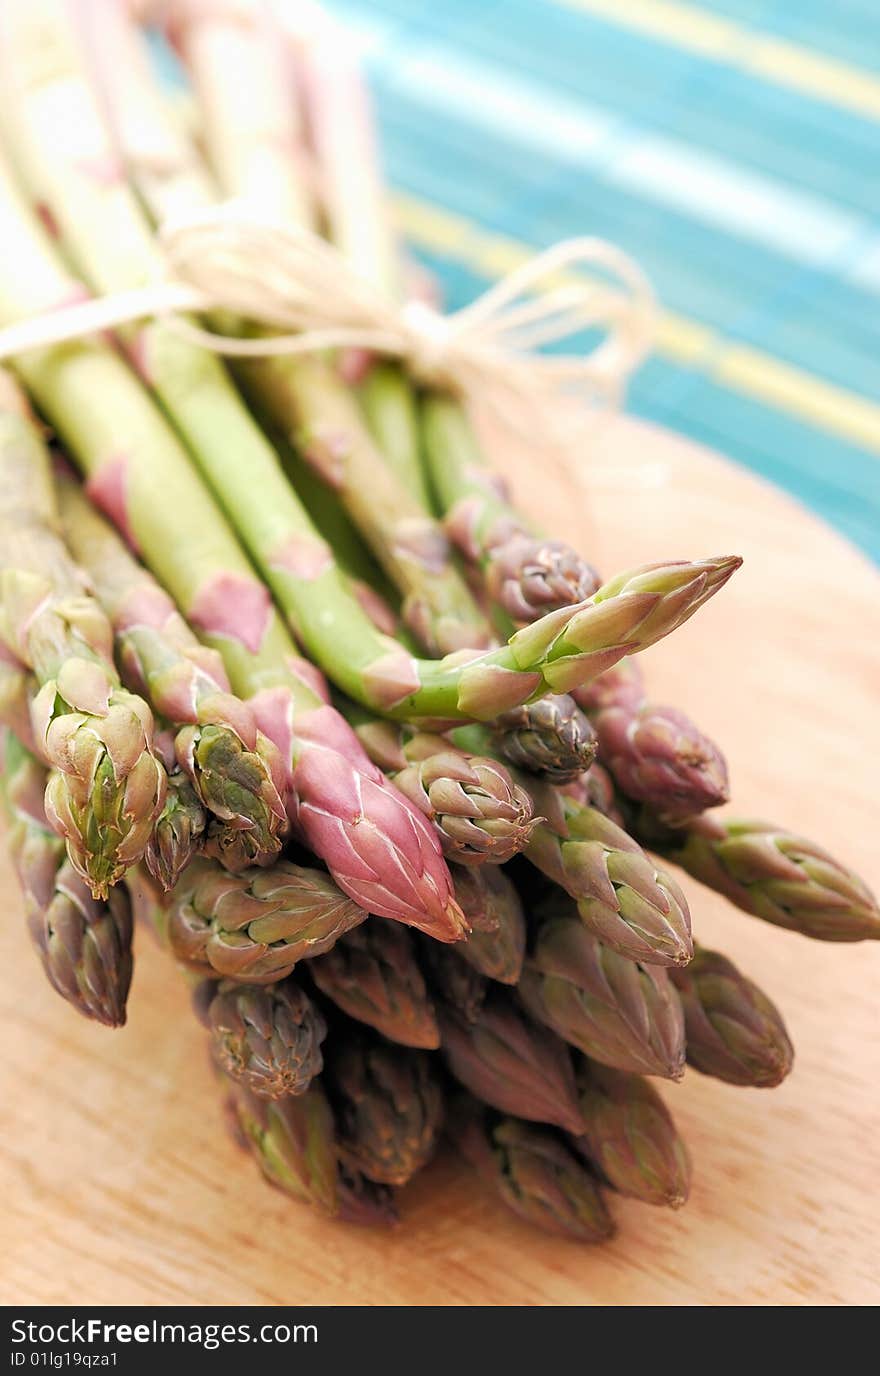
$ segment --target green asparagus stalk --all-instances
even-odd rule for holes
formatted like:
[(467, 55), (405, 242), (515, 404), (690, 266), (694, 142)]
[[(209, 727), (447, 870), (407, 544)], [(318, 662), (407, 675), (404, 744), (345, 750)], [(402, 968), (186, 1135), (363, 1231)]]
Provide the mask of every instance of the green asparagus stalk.
[(47, 790), (46, 811), (53, 828), (66, 839), (70, 861), (99, 899), (143, 854), (165, 799), (166, 771), (152, 751), (153, 717), (144, 699), (123, 689), (113, 661), (111, 628), (60, 539), (49, 458), (23, 397), (7, 373), (0, 373), (0, 484), (4, 493), (0, 519), (0, 634), (10, 652), (34, 674), (39, 689), (30, 714), (39, 751), (56, 768)]
[(508, 994), (493, 990), (473, 1023), (448, 1006), (439, 1010), (443, 1054), (451, 1074), (471, 1093), (504, 1113), (512, 1113), (529, 1120), (553, 1124), (575, 1133), (581, 1130), (570, 1055), (564, 1043), (545, 1028), (531, 1021)]
[(123, 886), (114, 887), (105, 901), (95, 900), (80, 875), (64, 857), (62, 841), (48, 828), (43, 805), (47, 769), (6, 729), (3, 741), (2, 790), (9, 826), (6, 841), (22, 892), (28, 930), (50, 985), (83, 1016), (109, 1027), (122, 1027), (126, 1019), (126, 1003), (132, 976), (132, 919), (128, 897)]
[(495, 866), (484, 867), (480, 869), (452, 866), (456, 897), (471, 927), (470, 935), (456, 947), (456, 952), (478, 972), (489, 979), (508, 985), (515, 985), (521, 973), (526, 945), (526, 925), (522, 904), (514, 884), (503, 870)]
[(504, 1203), (525, 1221), (546, 1231), (587, 1243), (606, 1241), (614, 1234), (614, 1226), (595, 1179), (553, 1132), (513, 1117), (500, 1117), (472, 1101), (456, 1104), (453, 1120), (454, 1144), (485, 1184), (495, 1189)]
[(289, 978), (269, 986), (244, 985), (231, 981), (206, 981), (195, 997), (201, 1018), (211, 1033), (213, 1054), (216, 1064), (232, 1079), (243, 1084), (253, 1095), (261, 1098), (276, 1099), (304, 1094), (323, 1066), (321, 1045), (327, 1032), (325, 1019), (300, 986)]
[(661, 1097), (646, 1079), (583, 1059), (576, 1068), (583, 1124), (582, 1134), (574, 1140), (574, 1145), (613, 1189), (649, 1204), (679, 1207), (688, 1199), (691, 1176), (690, 1156)]
[(399, 618), (399, 600), (396, 591), (370, 553), (330, 487), (322, 481), (302, 456), (269, 428), (270, 437), (275, 441), (286, 474), (317, 532), (330, 549), (351, 590), (379, 629), (387, 634), (406, 634)]
[(386, 466), (390, 468), (400, 486), (407, 490), (413, 502), (423, 511), (432, 512), (431, 496), (421, 459), (421, 441), (418, 406), (415, 391), (402, 366), (388, 360), (374, 360), (358, 387), (358, 397), (379, 454)]
[(213, 824), (209, 852), (238, 866), (263, 862), (278, 853), (287, 817), (282, 797), (284, 769), (278, 748), (258, 730), (252, 710), (232, 694), (220, 654), (200, 644), (158, 582), (135, 560), (113, 528), (94, 510), (77, 484), (67, 480), (59, 485), (63, 527), (70, 549), (88, 575), (113, 625), (117, 653), (129, 686), (142, 693), (166, 720), (182, 728), (176, 739), (176, 754), (203, 803), (220, 823)]
[(621, 793), (628, 799), (645, 806), (661, 822), (674, 825), (726, 801), (729, 795), (727, 766), (719, 748), (682, 713), (675, 708), (646, 701), (640, 670), (634, 662), (626, 659), (591, 684), (574, 691), (578, 702), (589, 713), (598, 737), (599, 756)]
[(328, 952), (310, 962), (309, 971), (319, 989), (348, 1015), (374, 1028), (392, 1041), (407, 1046), (430, 1049), (438, 1048), (440, 1040), (435, 1012), (416, 958), (410, 934), (400, 926), (373, 919), (346, 935)]
[(348, 1028), (328, 1043), (324, 1081), (336, 1116), (340, 1156), (344, 1163), (376, 1183), (401, 1186), (429, 1161), (435, 1151), (443, 1117), (443, 1094), (427, 1052), (393, 1046)]
[(685, 1031), (681, 1003), (665, 969), (652, 965), (637, 963), (600, 942), (581, 922), (573, 905), (557, 894), (544, 905), (534, 949), (523, 970), (518, 992), (532, 1016), (549, 1027), (591, 1059), (621, 1070), (676, 1079), (684, 1073)]
[(880, 910), (876, 898), (858, 876), (815, 843), (766, 822), (731, 818), (697, 817), (682, 828), (668, 829), (654, 825), (652, 819), (641, 816), (638, 821), (647, 844), (710, 888), (722, 894), (740, 909), (771, 923), (815, 939), (829, 941), (855, 941), (880, 938)]
[(282, 860), (269, 868), (230, 874), (215, 862), (197, 859), (187, 869), (168, 898), (168, 938), (175, 956), (191, 966), (207, 966), (223, 977), (251, 983), (270, 983), (287, 977), (298, 961), (327, 952), (340, 937), (365, 919), (365, 911), (338, 889), (327, 874)]
[[(438, 845), (426, 822), (367, 760), (353, 733), (315, 691), (314, 678), (280, 623), (264, 586), (258, 582), (221, 514), (201, 484), (178, 441), (135, 378), (110, 347), (92, 341), (29, 353), (17, 365), (34, 397), (89, 480), (90, 495), (129, 537), (201, 639), (220, 652), (234, 692), (249, 699), (259, 728), (278, 746), (289, 769), (287, 788), (295, 804), (295, 824), (311, 849), (321, 856), (346, 892), (373, 912), (416, 925), (447, 941), (460, 937), (464, 929)], [(0, 258), (0, 320), (10, 321), (70, 298), (80, 289), (62, 267), (42, 229), (0, 167), (0, 228), (9, 253)], [(201, 376), (189, 368), (176, 377), (176, 385), (205, 424), (204, 442), (229, 447), (244, 472), (246, 447), (258, 433), (213, 359)]]
[(271, 1099), (256, 1095), (242, 1082), (224, 1076), (230, 1111), (241, 1137), (267, 1180), (297, 1200), (311, 1204), (323, 1213), (335, 1216), (339, 1210), (338, 1166), (332, 1113), (319, 1080), (315, 1080), (304, 1093)]
[(791, 1070), (794, 1052), (781, 1016), (770, 1000), (725, 957), (717, 952), (698, 947), (690, 967), (671, 976), (679, 994), (684, 1011), (688, 1063), (704, 1073), (732, 1084), (772, 1088), (779, 1084)]

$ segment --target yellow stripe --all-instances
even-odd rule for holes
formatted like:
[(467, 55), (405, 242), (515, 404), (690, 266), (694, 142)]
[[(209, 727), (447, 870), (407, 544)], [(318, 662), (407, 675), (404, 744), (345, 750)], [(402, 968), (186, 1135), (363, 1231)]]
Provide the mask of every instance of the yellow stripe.
[[(880, 405), (834, 385), (759, 350), (741, 344), (729, 343), (719, 332), (666, 309), (659, 316), (656, 343), (658, 353), (744, 395), (775, 408), (874, 453), (880, 454)], [(534, 255), (534, 250), (522, 242), (484, 230), (463, 217), (404, 196), (396, 196), (394, 206), (400, 229), (418, 246), (462, 264), (481, 277), (493, 279), (517, 267)]]
[(869, 118), (880, 119), (880, 80), (869, 72), (760, 31), (751, 29), (676, 0), (556, 0), (557, 4), (598, 16), (616, 25), (650, 35), (706, 57), (731, 64), (746, 71)]

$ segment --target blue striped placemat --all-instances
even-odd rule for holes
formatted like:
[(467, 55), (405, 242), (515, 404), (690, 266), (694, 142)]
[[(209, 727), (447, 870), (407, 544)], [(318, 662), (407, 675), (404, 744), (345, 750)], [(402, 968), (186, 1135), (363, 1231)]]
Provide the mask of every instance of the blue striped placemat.
[(880, 24), (875, 0), (688, 0), (331, 0), (330, 7), (358, 38), (378, 107), (385, 161), (403, 226), (415, 251), (440, 277), (449, 307), (462, 306), (507, 265), (563, 237), (592, 232), (616, 241), (643, 264), (663, 305), (657, 350), (632, 384), (628, 409), (709, 443), (787, 489), (880, 561)]

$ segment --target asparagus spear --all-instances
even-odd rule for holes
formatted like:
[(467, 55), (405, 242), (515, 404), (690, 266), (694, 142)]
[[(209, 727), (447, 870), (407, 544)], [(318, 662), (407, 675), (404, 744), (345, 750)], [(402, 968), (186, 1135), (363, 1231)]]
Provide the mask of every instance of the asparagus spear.
[[(535, 809), (541, 814), (529, 837), (523, 854), (541, 871), (576, 900), (582, 921), (607, 944), (633, 959), (664, 965), (686, 963), (693, 951), (687, 900), (675, 880), (659, 869), (630, 835), (607, 813), (589, 803), (589, 784), (560, 789), (522, 774), (517, 781), (530, 793)], [(457, 749), (494, 749), (491, 735), (485, 728), (474, 726), (454, 730), (451, 737)]]
[[(381, 292), (395, 299), (401, 295), (400, 255), (384, 205), (382, 179), (368, 95), (354, 64), (328, 39), (311, 36), (304, 41), (301, 64), (313, 149), (321, 170), (323, 192), (330, 234), (358, 272)], [(495, 514), (491, 497), (499, 482), (488, 478), (481, 461), (470, 467), (478, 445), (462, 404), (450, 394), (429, 397), (422, 409), (425, 458), (442, 512), (448, 512), (447, 488), (459, 474), (470, 477), (483, 509), (471, 539), (463, 540), (466, 557), (483, 565), (491, 598), (513, 618), (525, 624), (543, 612), (583, 600), (594, 592), (600, 583), (593, 570), (559, 541), (538, 541), (501, 501)], [(397, 368), (379, 365), (371, 370), (361, 391), (374, 432), (385, 438), (384, 456), (426, 510), (431, 509), (422, 472), (419, 418), (412, 390)], [(452, 525), (453, 538), (460, 540), (464, 532)], [(483, 547), (476, 547), (473, 536), (484, 536)]]
[(64, 857), (62, 841), (49, 830), (42, 801), (46, 783), (46, 769), (7, 729), (3, 734), (2, 790), (9, 824), (7, 843), (22, 892), (28, 930), (50, 985), (82, 1015), (110, 1027), (121, 1027), (126, 1020), (126, 1002), (132, 975), (132, 920), (128, 896), (122, 886), (114, 887), (105, 901), (95, 900), (80, 875)]
[(252, 1153), (266, 1179), (288, 1194), (346, 1222), (391, 1227), (397, 1220), (393, 1189), (370, 1180), (347, 1162), (339, 1159), (332, 1114), (319, 1082), (313, 1082), (301, 1096), (289, 1095), (266, 1102), (238, 1081), (223, 1078), (228, 1091), (224, 1106), (230, 1131), (238, 1145)]
[(267, 869), (256, 869), (233, 875), (209, 860), (196, 860), (189, 866), (168, 898), (168, 938), (174, 954), (189, 965), (209, 967), (224, 977), (252, 983), (268, 983), (285, 978), (299, 960), (320, 955), (365, 918), (364, 910), (338, 889), (328, 874), (282, 861)]
[(777, 925), (815, 939), (830, 941), (855, 941), (880, 938), (880, 908), (875, 897), (858, 876), (815, 843), (766, 822), (731, 818), (697, 817), (681, 828), (658, 828), (648, 816), (637, 819), (648, 844), (709, 887), (721, 893), (742, 910)]
[(536, 538), (507, 500), (503, 484), (486, 469), (474, 428), (459, 401), (448, 395), (430, 392), (422, 403), (422, 429), (425, 456), (432, 485), (445, 519), (445, 529), (466, 558), (480, 568), (490, 598), (514, 624), (525, 625), (546, 613), (593, 596), (601, 581), (593, 568), (560, 540)]
[(269, 986), (243, 985), (233, 981), (206, 981), (196, 990), (195, 1001), (199, 1016), (211, 1033), (214, 1059), (219, 1067), (234, 1080), (242, 1083), (257, 1097), (275, 1099), (303, 1094), (321, 1071), (323, 1063), (321, 1045), (327, 1032), (325, 1019), (300, 986), (289, 978)]
[(273, 1099), (257, 1096), (241, 1082), (224, 1076), (230, 1112), (242, 1142), (248, 1147), (267, 1180), (297, 1200), (311, 1204), (325, 1214), (334, 1215), (339, 1211), (338, 1165), (332, 1113), (319, 1080), (314, 1080), (304, 1093)]
[[(373, 359), (357, 388), (358, 398), (382, 460), (391, 470), (399, 485), (409, 492), (411, 498), (423, 512), (433, 512), (431, 496), (421, 458), (421, 442), (417, 395), (402, 365), (388, 360)], [(352, 164), (363, 174), (363, 165)], [(335, 242), (340, 246), (338, 236), (334, 233)], [(331, 219), (331, 229), (336, 226)]]
[(331, 365), (323, 359), (289, 357), (239, 365), (236, 370), (253, 404), (277, 427), (332, 489), (402, 597), (402, 619), (429, 655), (440, 656), (464, 649), (478, 650), (490, 645), (492, 637), (484, 617), (451, 560), (443, 532), (396, 481), (378, 453), (363, 420), (356, 400)]
[[(270, 448), (244, 432), (244, 417), (232, 413), (213, 366), (209, 434), (202, 414), (189, 415), (184, 429), (198, 463), (234, 520), (249, 550), (307, 651), (349, 697), (384, 715), (429, 721), (486, 719), (548, 691), (561, 692), (590, 679), (624, 655), (645, 648), (680, 625), (725, 583), (742, 561), (732, 557), (657, 565), (624, 574), (604, 585), (589, 600), (545, 618), (513, 636), (507, 646), (479, 655), (420, 661), (380, 634), (346, 587), (329, 549), (317, 536)], [(131, 285), (128, 276), (106, 276), (118, 257), (106, 243), (97, 254), (94, 223), (88, 240), (82, 243), (106, 287)], [(167, 392), (153, 360), (154, 381), (168, 406), (179, 362), (175, 362)], [(207, 365), (202, 354), (186, 369), (205, 378)], [(222, 406), (225, 446), (214, 445)], [(287, 359), (260, 362), (267, 373)], [(126, 90), (117, 82), (116, 95), (122, 100)]]
[(658, 867), (622, 828), (595, 808), (563, 793), (550, 800), (545, 789), (538, 801), (550, 819), (536, 826), (525, 852), (531, 862), (575, 900), (582, 923), (602, 942), (630, 959), (658, 965), (679, 965), (688, 962), (693, 952), (688, 904), (676, 881)]
[[(108, 346), (91, 341), (27, 354), (17, 362), (29, 388), (89, 480), (90, 494), (134, 543), (201, 639), (220, 652), (234, 692), (249, 699), (259, 728), (278, 746), (289, 769), (287, 788), (297, 798), (294, 821), (310, 848), (322, 857), (347, 893), (376, 913), (419, 926), (445, 940), (455, 940), (464, 930), (437, 842), (423, 819), (369, 762), (344, 720), (319, 698), (273, 608), (266, 589), (258, 582), (221, 514), (201, 484), (174, 435), (132, 374)], [(71, 296), (74, 285), (11, 181), (0, 169), (0, 226), (9, 253), (0, 260), (0, 318), (8, 321)], [(213, 370), (200, 380), (189, 373), (178, 382), (191, 385), (203, 418), (219, 444), (228, 436), (235, 450), (235, 414), (228, 415), (226, 390), (215, 391)]]
[[(589, 803), (589, 785), (559, 790), (522, 774), (518, 781), (530, 792), (535, 810), (542, 814), (531, 832), (524, 854), (532, 864), (576, 900), (581, 919), (603, 942), (631, 959), (660, 965), (685, 964), (693, 953), (689, 911), (685, 897), (675, 880), (656, 866), (639, 845), (607, 812)], [(491, 734), (481, 727), (457, 728), (451, 735), (457, 748), (492, 750)]]
[(470, 866), (504, 863), (525, 847), (536, 823), (527, 791), (514, 782), (504, 765), (493, 759), (452, 748), (444, 737), (426, 732), (415, 732), (374, 719), (353, 705), (345, 704), (346, 713), (371, 759), (388, 773), (399, 790), (434, 824), (448, 860)]
[(450, 949), (425, 938), (419, 944), (420, 958), (427, 977), (429, 988), (437, 1000), (451, 1008), (468, 1023), (477, 1023), (489, 989), (489, 980), (472, 965), (462, 959), (457, 949)]
[(143, 859), (149, 872), (165, 891), (171, 889), (192, 858), (202, 849), (207, 820), (206, 812), (187, 774), (178, 766), (174, 756), (172, 732), (161, 729), (155, 738), (155, 746), (167, 771), (167, 784), (165, 800), (145, 850)]
[[(243, 365), (238, 371), (247, 392), (335, 492), (403, 599), (403, 619), (432, 656), (465, 648), (480, 648), (491, 642), (487, 624), (460, 575), (447, 558), (447, 543), (440, 528), (381, 460), (353, 395), (331, 365), (322, 358), (289, 357)], [(281, 66), (274, 60), (272, 36), (255, 22), (250, 29), (240, 16), (188, 8), (181, 29), (181, 44), (199, 94), (208, 145), (223, 191), (261, 216), (277, 216), (278, 186), (289, 187), (284, 206), (289, 224), (309, 226), (310, 216), (301, 191), (298, 167), (288, 150), (296, 145), (297, 132)], [(266, 121), (273, 121), (277, 152), (272, 178), (252, 175), (269, 157)], [(242, 108), (244, 87), (250, 82), (264, 114), (259, 126)], [(233, 146), (240, 155), (233, 160), (226, 152)]]
[(515, 985), (521, 973), (526, 943), (526, 927), (522, 904), (514, 884), (501, 868), (494, 866), (477, 869), (452, 866), (456, 897), (472, 929), (468, 937), (456, 947), (456, 953), (483, 976), (504, 984)]
[(565, 694), (543, 697), (530, 704), (524, 704), (498, 716), (491, 727), (496, 748), (506, 762), (530, 773), (534, 773), (557, 785), (571, 782), (592, 766), (597, 750), (596, 736), (586, 716), (571, 696)]
[(591, 684), (574, 691), (579, 704), (589, 713), (598, 738), (599, 756), (623, 796), (645, 806), (662, 822), (674, 825), (728, 800), (729, 792), (726, 762), (717, 746), (676, 708), (646, 702), (640, 671), (634, 662), (626, 659)]
[(487, 998), (477, 1019), (472, 1023), (448, 1006), (439, 1011), (443, 1054), (451, 1073), (470, 1092), (501, 1111), (535, 1121), (550, 1123), (575, 1133), (581, 1129), (570, 1056), (566, 1044), (544, 1027), (532, 1022), (508, 994), (497, 991)]
[(684, 1011), (688, 1063), (704, 1073), (732, 1084), (774, 1088), (791, 1070), (794, 1052), (781, 1016), (771, 1001), (722, 954), (698, 947), (690, 967), (671, 976), (679, 994)]
[(484, 1183), (495, 1189), (504, 1203), (526, 1221), (547, 1231), (588, 1243), (602, 1242), (613, 1236), (614, 1226), (595, 1179), (553, 1132), (513, 1117), (499, 1116), (472, 1100), (456, 1103), (453, 1120), (455, 1145)]
[(403, 928), (377, 919), (362, 925), (338, 941), (329, 952), (311, 961), (309, 969), (316, 986), (335, 1004), (350, 1016), (373, 1027), (389, 1039), (402, 1045), (430, 1049), (438, 1047), (440, 1041), (435, 1012), (416, 958), (410, 934)]
[[(453, 538), (468, 558), (482, 568), (489, 595), (516, 624), (526, 624), (547, 609), (585, 595), (596, 575), (590, 566), (560, 541), (532, 541), (503, 489), (484, 467), (472, 426), (454, 399), (430, 395), (423, 406), (427, 458)], [(726, 800), (728, 793), (727, 767), (719, 748), (679, 710), (646, 702), (638, 669), (625, 659), (591, 683), (571, 686), (576, 702), (589, 713), (598, 734), (601, 757), (625, 795), (650, 805), (666, 820), (676, 822)]]
[(443, 1117), (443, 1094), (429, 1055), (423, 1051), (393, 1047), (362, 1032), (345, 1029), (342, 1036), (329, 1042), (324, 1082), (336, 1115), (340, 1157), (347, 1165), (378, 1184), (403, 1185), (434, 1155)]
[(649, 1204), (679, 1207), (686, 1202), (690, 1190), (691, 1166), (689, 1154), (661, 1097), (647, 1080), (640, 1076), (615, 1070), (583, 1058), (576, 1067), (583, 1126), (581, 1135), (574, 1139), (574, 1145), (615, 1190)]
[(212, 824), (209, 852), (229, 861), (233, 851), (237, 865), (261, 862), (278, 854), (287, 817), (281, 795), (284, 771), (278, 748), (258, 730), (251, 708), (232, 695), (220, 654), (200, 644), (160, 585), (132, 556), (117, 533), (91, 506), (78, 485), (69, 480), (59, 483), (61, 514), (65, 535), (72, 552), (87, 573), (113, 625), (117, 653), (129, 685), (145, 695), (166, 720), (182, 728), (175, 742), (177, 759), (193, 783), (202, 802), (219, 822)]
[[(320, 170), (321, 201), (329, 235), (359, 276), (394, 301), (402, 296), (404, 283), (403, 263), (387, 201), (369, 93), (361, 77), (346, 33), (314, 7), (308, 14), (300, 6), (276, 6), (276, 13), (292, 42), (312, 157)], [(411, 392), (402, 392), (398, 422), (405, 431), (411, 429), (400, 419), (411, 403)], [(383, 372), (381, 364), (374, 371)]]
[(342, 507), (332, 489), (322, 482), (302, 456), (269, 427), (268, 432), (276, 445), (287, 477), (317, 532), (330, 549), (353, 594), (379, 630), (390, 635), (407, 635), (399, 617), (400, 602), (395, 589), (375, 561)]
[(591, 1059), (630, 1072), (680, 1079), (684, 1071), (685, 1031), (681, 1003), (665, 969), (632, 961), (600, 942), (580, 921), (573, 906), (558, 894), (544, 906), (535, 944), (517, 990), (530, 1013)]
[(39, 690), (32, 704), (32, 723), (39, 750), (56, 769), (49, 783), (45, 805), (51, 825), (66, 839), (70, 861), (100, 899), (143, 854), (165, 799), (166, 771), (152, 751), (153, 719), (146, 701), (122, 688), (112, 657), (112, 633), (103, 612), (67, 552), (60, 537), (48, 454), (23, 398), (7, 372), (0, 375), (0, 483), (4, 495), (0, 518), (0, 634), (11, 652), (34, 673)]

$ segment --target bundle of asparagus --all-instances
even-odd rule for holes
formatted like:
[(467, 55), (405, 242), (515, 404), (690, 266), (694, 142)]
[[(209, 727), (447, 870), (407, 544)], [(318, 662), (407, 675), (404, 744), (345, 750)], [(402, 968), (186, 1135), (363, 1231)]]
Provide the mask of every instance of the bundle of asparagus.
[[(722, 588), (741, 562), (733, 557), (663, 562), (602, 579), (577, 551), (533, 531), (488, 467), (462, 399), (379, 356), (283, 352), (224, 363), (193, 334), (166, 318), (16, 354), (0, 383), (0, 702), (9, 839), (29, 931), (52, 987), (89, 1019), (121, 1026), (130, 982), (133, 908), (188, 980), (235, 1133), (273, 1185), (331, 1215), (357, 1223), (393, 1223), (400, 1189), (447, 1138), (506, 1205), (531, 1223), (588, 1242), (613, 1232), (606, 1191), (677, 1208), (689, 1194), (690, 1156), (649, 1076), (680, 1080), (686, 1064), (734, 1085), (775, 1086), (792, 1068), (792, 1045), (773, 1002), (723, 954), (694, 946), (688, 903), (666, 862), (716, 890), (745, 912), (814, 939), (849, 941), (880, 937), (879, 906), (858, 878), (819, 847), (774, 825), (708, 815), (729, 797), (723, 754), (678, 708), (651, 703), (632, 657), (674, 631)], [(364, 90), (332, 31), (279, 0), (269, 10), (238, 0), (174, 5), (170, 39), (191, 76), (202, 136), (191, 142), (130, 17), (117, 0), (34, 0), (1, 12), (0, 326), (149, 283), (161, 265), (156, 232), (166, 218), (233, 199), (259, 222), (323, 231), (373, 289), (401, 298), (404, 260), (390, 229)], [(265, 341), (267, 322), (224, 316), (209, 323), (231, 337)]]

